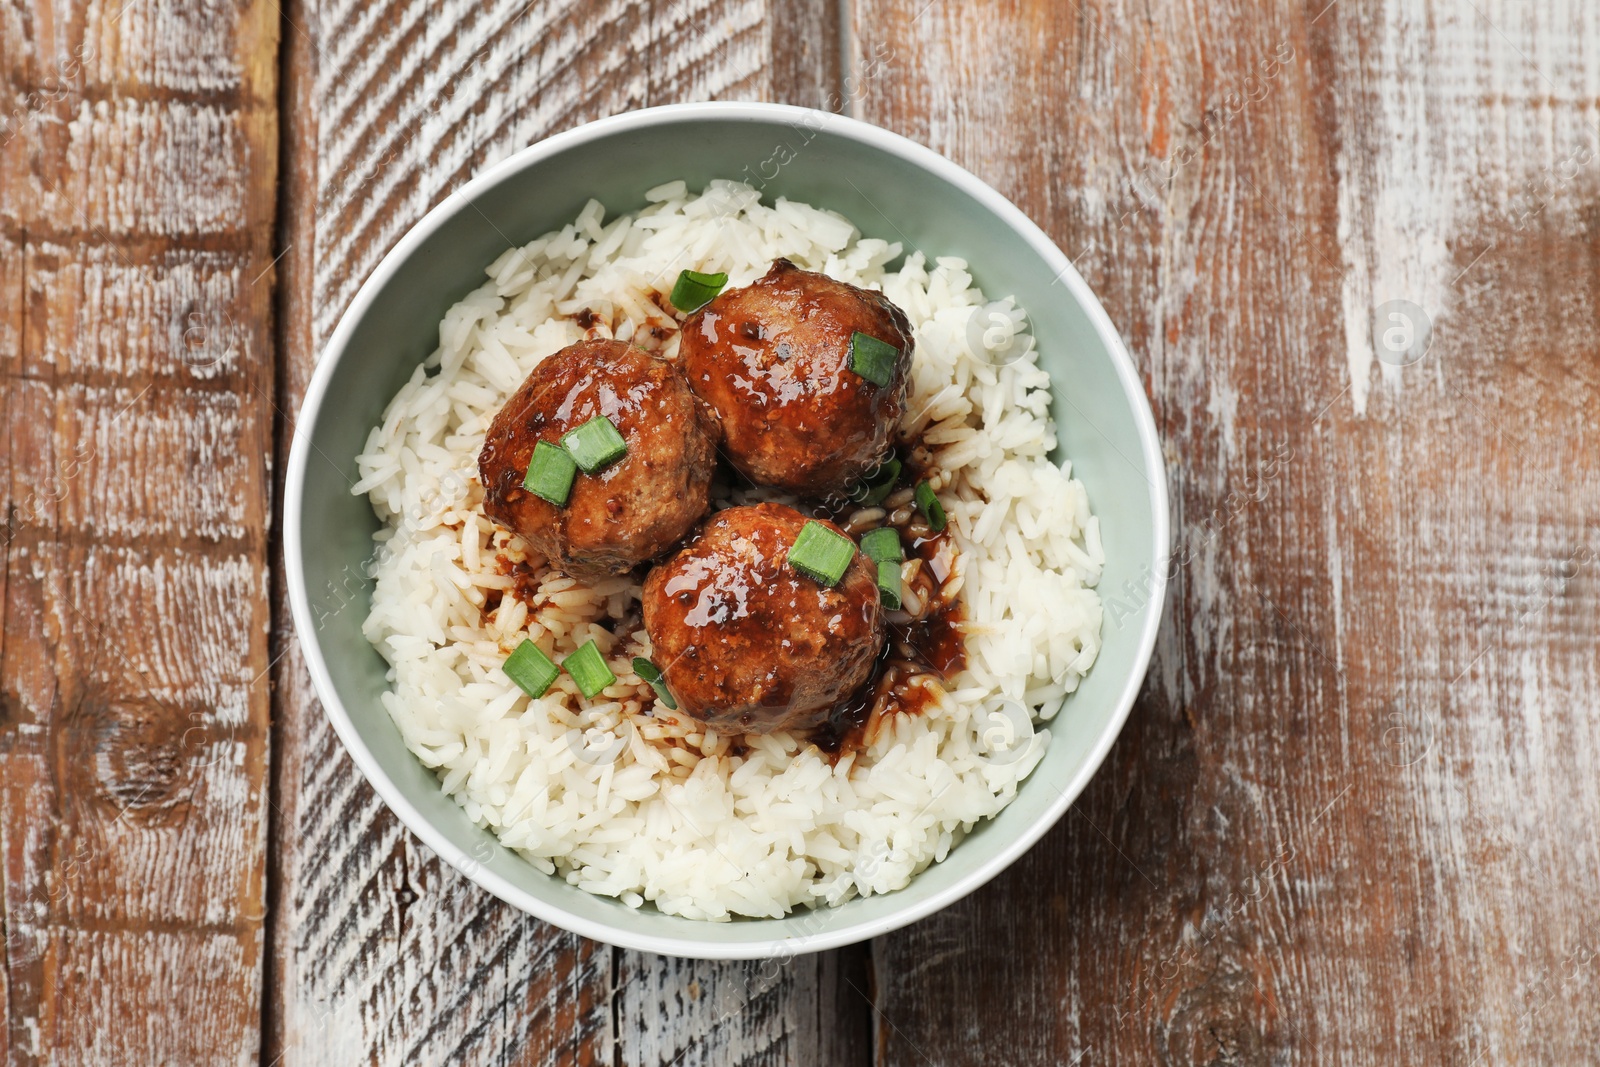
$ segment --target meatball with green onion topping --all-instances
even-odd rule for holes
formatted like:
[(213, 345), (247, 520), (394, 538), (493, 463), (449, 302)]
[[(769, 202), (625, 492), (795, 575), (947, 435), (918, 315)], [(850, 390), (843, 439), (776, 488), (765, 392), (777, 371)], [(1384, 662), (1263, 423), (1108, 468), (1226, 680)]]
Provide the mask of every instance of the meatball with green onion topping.
[(885, 638), (876, 564), (833, 524), (811, 520), (791, 507), (769, 503), (725, 509), (713, 515), (690, 542), (651, 570), (643, 591), (643, 617), (653, 648), (652, 660), (683, 711), (719, 732), (738, 734), (812, 729), (825, 721), (829, 711), (869, 679)]
[(779, 259), (761, 279), (746, 287), (726, 291), (693, 313), (683, 325), (678, 359), (692, 390), (717, 415), (724, 439), (724, 454), (739, 471), (755, 482), (822, 497), (846, 489), (877, 466), (891, 450), (893, 434), (904, 410), (913, 348), (912, 332), (905, 314), (881, 293), (852, 286)]
[(493, 420), (478, 460), (487, 514), (571, 576), (594, 578), (621, 573), (665, 551), (692, 529), (707, 510), (715, 455), (714, 431), (677, 368), (627, 343), (592, 339), (568, 347), (542, 360)]

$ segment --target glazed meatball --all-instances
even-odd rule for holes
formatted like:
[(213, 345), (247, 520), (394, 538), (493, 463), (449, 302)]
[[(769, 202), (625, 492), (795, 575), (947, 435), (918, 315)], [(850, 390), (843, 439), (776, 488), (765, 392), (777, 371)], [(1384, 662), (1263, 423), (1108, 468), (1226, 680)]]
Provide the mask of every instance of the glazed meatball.
[(840, 582), (831, 589), (786, 564), (789, 549), (808, 518), (791, 507), (770, 503), (718, 511), (687, 545), (652, 569), (644, 586), (642, 616), (653, 646), (653, 658), (683, 711), (713, 728), (731, 734), (810, 729), (825, 721), (829, 711), (868, 679), (885, 636), (874, 564), (858, 551)]
[[(709, 505), (709, 485), (715, 462), (714, 425), (702, 424), (702, 410), (675, 367), (623, 342), (593, 340), (575, 344), (543, 360), (495, 417), (479, 457), (480, 478), (486, 490), (485, 511), (570, 575), (592, 578), (621, 573), (665, 551), (697, 524)], [(563, 435), (599, 414), (610, 419), (628, 446), (624, 457), (591, 475), (578, 471), (565, 506), (557, 507), (522, 486), (537, 443), (558, 444)]]
[[(820, 496), (846, 488), (884, 459), (904, 407), (914, 339), (904, 313), (880, 293), (861, 289), (797, 267), (781, 258), (755, 284), (723, 293), (685, 320), (678, 355), (692, 390), (718, 415), (725, 440), (724, 453), (735, 467), (754, 482)], [(857, 331), (888, 344), (898, 351), (888, 383), (878, 385), (850, 369), (851, 338)]]

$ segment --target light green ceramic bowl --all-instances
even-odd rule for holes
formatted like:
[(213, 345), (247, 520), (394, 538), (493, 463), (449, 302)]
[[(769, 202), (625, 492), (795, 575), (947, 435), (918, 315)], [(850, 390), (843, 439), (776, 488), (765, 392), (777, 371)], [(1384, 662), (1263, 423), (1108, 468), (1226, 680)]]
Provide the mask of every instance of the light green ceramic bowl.
[[(699, 958), (755, 958), (814, 951), (856, 942), (908, 924), (970, 893), (1016, 859), (1057, 821), (1093, 774), (1116, 737), (1138, 692), (1156, 636), (1169, 525), (1161, 450), (1140, 380), (1114, 327), (1077, 272), (1042, 231), (999, 194), (941, 156), (897, 135), (838, 115), (775, 105), (711, 103), (654, 108), (598, 121), (527, 148), (476, 178), (433, 210), (388, 254), (350, 305), (321, 358), (296, 427), (287, 480), (285, 553), (294, 617), (318, 695), (355, 763), (401, 820), (447, 862), (489, 891), (521, 909), (585, 936), (631, 948)], [(409, 751), (381, 705), (386, 665), (360, 633), (371, 591), (364, 571), (377, 523), (365, 497), (351, 496), (356, 456), (391, 396), (437, 344), (439, 322), (447, 308), (484, 280), (484, 268), (504, 250), (568, 222), (592, 196), (614, 213), (640, 208), (646, 189), (680, 177), (693, 189), (718, 176), (750, 181), (770, 200), (779, 195), (840, 211), (871, 236), (900, 241), (933, 255), (961, 255), (990, 299), (1013, 294), (1029, 314), (1043, 365), (1054, 377), (1057, 435), (1100, 520), (1108, 561), (1101, 585), (1124, 601), (1105, 623), (1103, 650), (1088, 677), (1052, 722), (1049, 751), (1010, 806), (902, 890), (780, 920), (698, 923), (588, 894), (539, 872), (474, 825)], [(1125, 583), (1150, 592), (1128, 598)]]

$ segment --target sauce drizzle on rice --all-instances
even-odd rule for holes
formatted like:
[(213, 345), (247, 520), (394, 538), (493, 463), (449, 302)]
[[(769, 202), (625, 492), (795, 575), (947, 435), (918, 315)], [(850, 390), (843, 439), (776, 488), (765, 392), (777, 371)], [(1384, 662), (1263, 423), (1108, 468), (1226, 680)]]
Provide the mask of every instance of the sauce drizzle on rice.
[[(967, 665), (962, 606), (951, 578), (957, 551), (948, 530), (934, 535), (915, 512), (896, 525), (904, 541), (909, 536), (913, 563), (901, 569), (913, 571), (906, 587), (913, 592), (914, 614), (905, 610), (890, 613), (887, 638), (870, 679), (833, 710), (827, 722), (807, 739), (836, 759), (870, 742), (881, 720), (888, 715), (924, 713)], [(946, 569), (945, 581), (938, 580), (930, 563), (938, 559)], [(880, 524), (874, 520), (853, 530), (857, 537)], [(891, 521), (900, 514), (898, 509), (887, 516)]]
[(961, 610), (959, 603), (946, 606), (931, 617), (908, 624), (890, 625), (890, 635), (876, 661), (872, 677), (832, 711), (827, 722), (809, 735), (808, 740), (835, 760), (868, 744), (874, 727), (887, 715), (919, 715), (937, 703), (940, 690), (965, 666), (965, 647), (961, 627)]

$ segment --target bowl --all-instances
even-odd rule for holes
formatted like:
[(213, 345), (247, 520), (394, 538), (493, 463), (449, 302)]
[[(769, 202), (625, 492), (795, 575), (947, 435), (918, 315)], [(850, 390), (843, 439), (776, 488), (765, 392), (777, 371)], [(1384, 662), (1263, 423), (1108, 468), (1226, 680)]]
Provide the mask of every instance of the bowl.
[[(1140, 378), (1108, 316), (1067, 258), (1020, 210), (973, 175), (921, 145), (860, 121), (809, 109), (767, 104), (705, 103), (652, 108), (600, 120), (529, 146), (476, 177), (433, 209), (389, 252), (352, 301), (323, 352), (294, 430), (286, 487), (283, 546), (294, 621), (321, 704), (355, 763), (395, 814), (447, 863), (488, 891), (520, 909), (586, 937), (633, 949), (694, 958), (760, 958), (816, 951), (861, 941), (911, 923), (967, 895), (1013, 862), (1063, 815), (1105, 757), (1135, 701), (1156, 638), (1168, 544), (1168, 507), (1160, 445)], [(643, 207), (645, 190), (680, 177), (694, 189), (717, 176), (747, 180), (769, 200), (779, 195), (838, 210), (871, 235), (940, 255), (959, 255), (990, 299), (1012, 294), (1029, 313), (1043, 366), (1053, 374), (1059, 457), (1068, 457), (1100, 520), (1107, 561), (1100, 587), (1109, 600), (1097, 663), (1050, 725), (1053, 742), (1012, 803), (901, 890), (785, 917), (714, 923), (679, 918), (584, 892), (533, 867), (473, 823), (406, 747), (381, 703), (387, 665), (361, 635), (372, 586), (365, 569), (378, 523), (365, 497), (352, 496), (357, 455), (388, 401), (437, 343), (437, 326), (446, 309), (483, 281), (483, 269), (508, 247), (562, 226), (595, 197), (613, 214)]]

